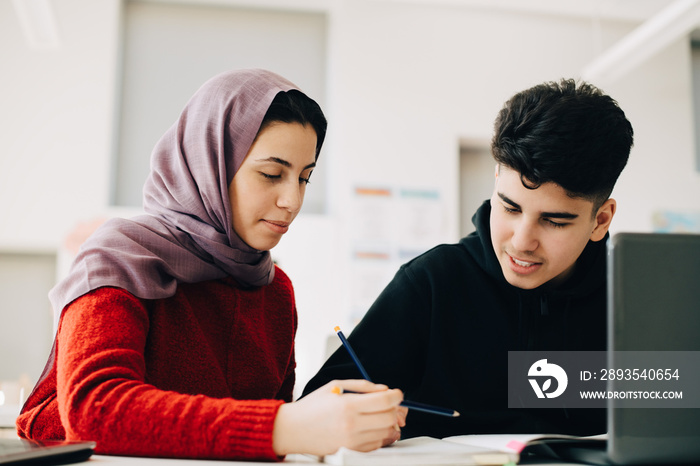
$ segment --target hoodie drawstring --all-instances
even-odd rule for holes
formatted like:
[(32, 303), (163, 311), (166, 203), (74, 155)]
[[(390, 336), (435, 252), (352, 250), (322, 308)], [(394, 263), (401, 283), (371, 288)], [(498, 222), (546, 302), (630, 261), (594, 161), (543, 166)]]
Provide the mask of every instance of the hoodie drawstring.
[(527, 333), (524, 328), (523, 304), (521, 296), (518, 296), (518, 320), (517, 325), (518, 339), (522, 350), (527, 350), (525, 336), (526, 338)]
[(549, 316), (549, 307), (548, 298), (547, 296), (544, 292), (540, 297), (540, 308), (541, 316)]

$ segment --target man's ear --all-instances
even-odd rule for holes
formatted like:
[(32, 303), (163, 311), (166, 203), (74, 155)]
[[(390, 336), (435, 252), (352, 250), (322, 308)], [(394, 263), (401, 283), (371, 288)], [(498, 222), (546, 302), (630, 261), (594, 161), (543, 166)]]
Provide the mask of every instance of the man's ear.
[(598, 210), (595, 217), (594, 227), (590, 239), (595, 242), (602, 240), (608, 231), (613, 217), (616, 211), (616, 201), (611, 198), (606, 201)]

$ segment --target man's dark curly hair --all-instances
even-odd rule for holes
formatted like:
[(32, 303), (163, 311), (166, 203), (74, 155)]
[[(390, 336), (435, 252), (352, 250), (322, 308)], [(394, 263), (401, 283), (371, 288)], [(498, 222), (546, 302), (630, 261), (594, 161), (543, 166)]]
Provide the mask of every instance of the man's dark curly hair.
[(564, 79), (558, 82), (544, 83), (518, 93), (505, 103), (495, 122), (495, 133), (492, 140), (492, 152), (497, 163), (519, 172), (522, 183), (526, 188), (535, 189), (545, 183), (552, 182), (562, 187), (570, 196), (594, 201), (593, 215), (609, 197), (622, 170), (626, 165), (633, 142), (633, 129), (617, 102), (589, 83)]

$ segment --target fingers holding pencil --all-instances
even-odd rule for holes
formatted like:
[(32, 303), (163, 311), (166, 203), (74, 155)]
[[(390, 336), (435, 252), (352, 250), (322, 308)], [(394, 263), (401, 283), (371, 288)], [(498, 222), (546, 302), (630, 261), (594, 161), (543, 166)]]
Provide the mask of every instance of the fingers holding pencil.
[(386, 385), (376, 384), (362, 380), (343, 380), (330, 382), (331, 392), (338, 395), (346, 394), (349, 400), (356, 400), (356, 401), (361, 412), (376, 412), (389, 409), (393, 410), (399, 408), (399, 404), (403, 401), (403, 394), (401, 390), (397, 389), (389, 389)]
[[(405, 421), (407, 409), (398, 405), (403, 399), (403, 393), (397, 389), (389, 389), (384, 385), (371, 384), (371, 388), (363, 380), (345, 380), (332, 382), (331, 392), (338, 395), (343, 395), (343, 399), (348, 401), (350, 410), (358, 410), (362, 415), (357, 420), (356, 428), (364, 433), (368, 442), (358, 442), (354, 449), (366, 451), (391, 444), (400, 439), (401, 433), (401, 427), (405, 426)], [(376, 391), (364, 391), (365, 388), (370, 388)], [(352, 389), (346, 388), (352, 385)]]
[[(366, 451), (380, 447), (390, 440), (394, 441), (401, 434), (395, 429), (400, 402), (404, 399), (401, 390), (391, 390), (384, 385), (378, 385), (362, 380), (342, 380), (329, 383), (296, 402), (284, 404), (279, 408), (273, 432), (273, 448), (278, 455), (303, 452), (321, 455), (334, 453), (341, 446), (361, 451)], [(344, 390), (351, 389), (366, 393), (340, 396)]]
[(346, 379), (342, 380), (334, 380), (326, 384), (326, 387), (330, 387), (331, 391), (336, 394), (341, 394), (345, 393), (354, 394), (360, 394), (376, 392), (389, 390), (388, 386), (384, 384), (377, 384), (367, 380), (361, 379)]
[[(376, 408), (381, 408), (381, 405), (367, 403), (369, 397), (374, 393), (386, 391), (389, 396), (394, 395), (390, 392), (401, 392), (398, 390), (381, 390), (386, 385), (376, 384), (370, 384), (379, 392), (360, 391), (369, 386), (361, 380), (344, 380), (340, 381), (331, 382), (331, 392), (338, 395), (347, 394), (351, 401), (353, 396), (362, 403), (360, 409), (367, 413), (374, 413)], [(391, 444), (400, 439), (401, 433), (401, 428), (405, 426), (408, 409), (400, 405), (389, 415), (393, 416), (394, 423), (393, 427), (383, 439), (380, 446), (386, 446)], [(346, 386), (350, 385), (354, 386), (352, 391), (347, 388), (341, 388), (341, 384)], [(379, 402), (376, 399), (370, 401)], [(397, 399), (402, 400), (403, 396)]]

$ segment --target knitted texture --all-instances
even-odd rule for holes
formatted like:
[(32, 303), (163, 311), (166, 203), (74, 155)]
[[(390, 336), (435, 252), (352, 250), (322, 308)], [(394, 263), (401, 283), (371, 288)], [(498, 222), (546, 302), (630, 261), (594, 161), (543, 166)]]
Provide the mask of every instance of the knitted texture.
[(75, 300), (64, 310), (57, 337), (57, 358), (46, 367), (50, 374), (31, 394), (17, 422), (19, 436), (35, 439), (61, 438), (95, 440), (98, 454), (217, 459), (278, 459), (272, 449), (272, 432), (277, 411), (282, 403), (292, 399), (295, 365), (293, 344), (296, 327), (296, 312), (291, 282), (278, 268), (273, 283), (259, 288), (242, 290), (231, 278), (193, 284), (181, 284), (173, 297), (155, 301), (140, 300), (121, 288), (100, 288)]

